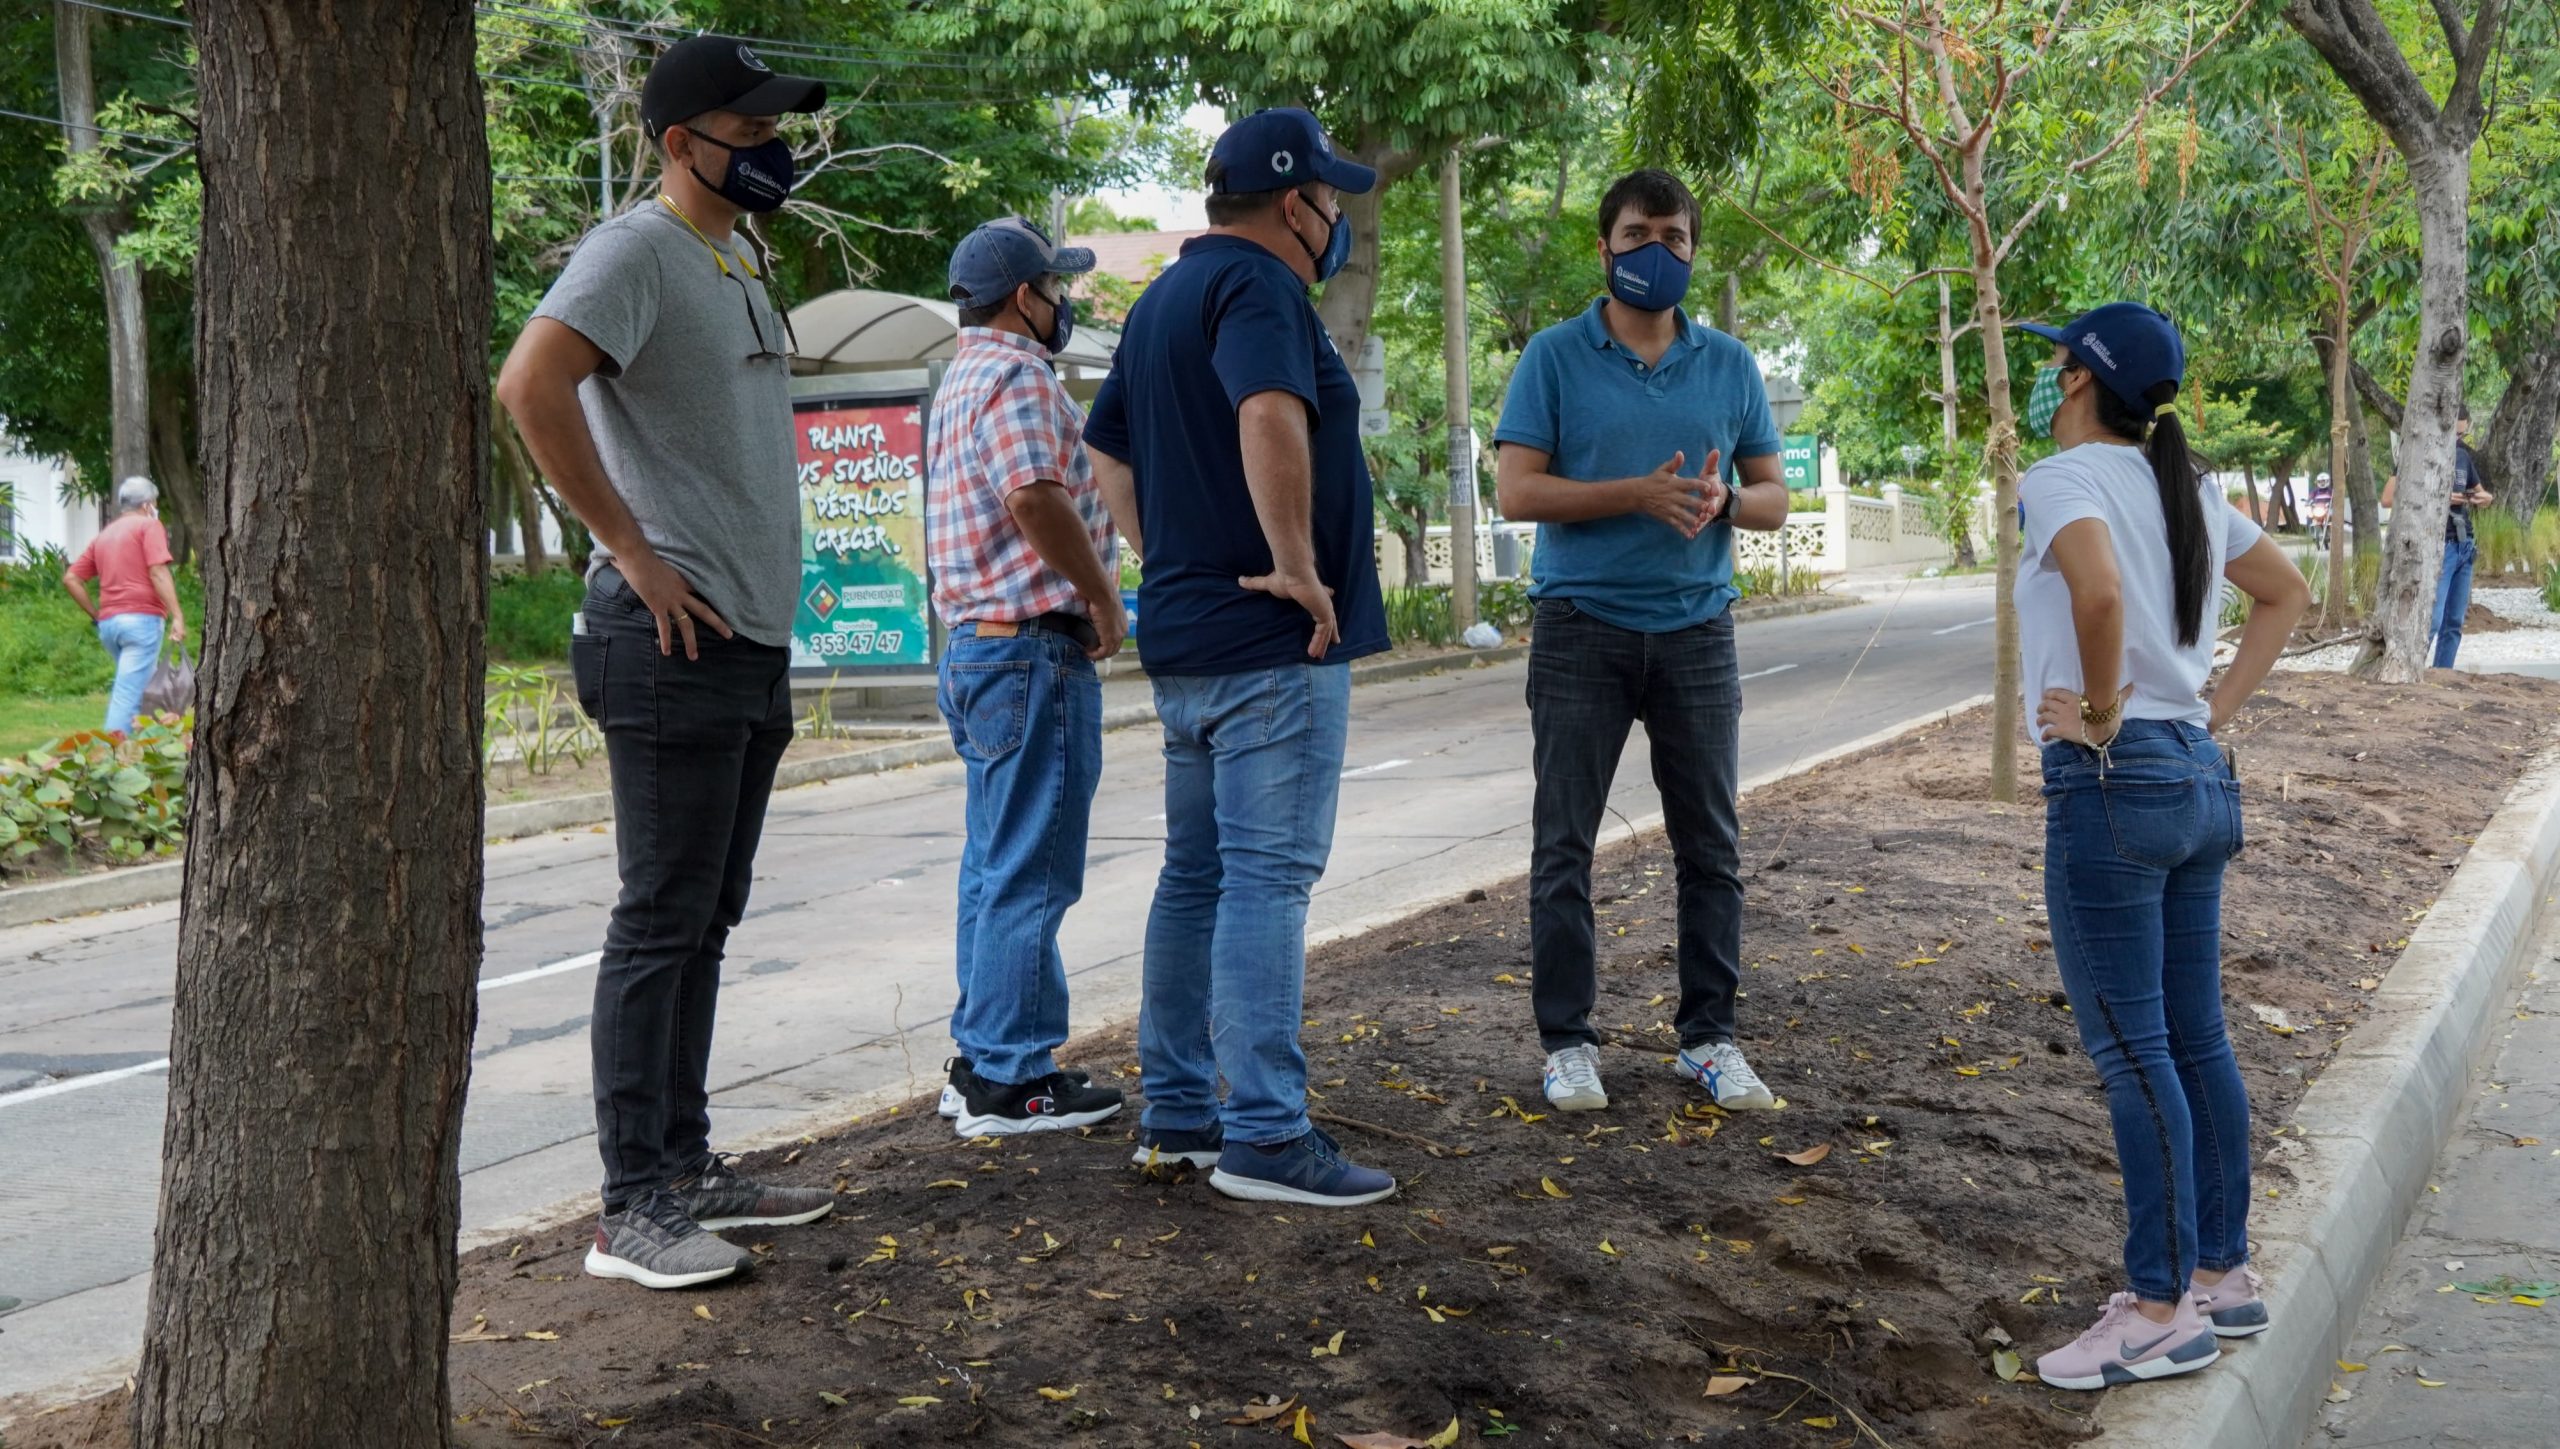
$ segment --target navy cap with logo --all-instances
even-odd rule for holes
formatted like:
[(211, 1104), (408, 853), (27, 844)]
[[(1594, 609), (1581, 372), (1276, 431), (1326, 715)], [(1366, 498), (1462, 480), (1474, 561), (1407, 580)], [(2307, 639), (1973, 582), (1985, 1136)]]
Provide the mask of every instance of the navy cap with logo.
[(775, 73), (747, 42), (733, 37), (702, 35), (678, 42), (659, 54), (641, 88), (640, 114), (648, 134), (654, 139), (668, 128), (715, 110), (744, 116), (763, 117), (820, 110), (828, 97), (824, 81)]
[(2115, 302), (2089, 310), (2062, 327), (2022, 322), (2012, 326), (2061, 344), (2132, 410), (2147, 418), (2157, 410), (2148, 392), (2162, 382), (2181, 383), (2186, 359), (2181, 336), (2168, 315), (2136, 302)]
[(1090, 272), (1096, 266), (1096, 254), (1088, 248), (1057, 247), (1044, 230), (1021, 216), (1008, 216), (979, 225), (961, 240), (950, 257), (948, 276), (951, 300), (970, 308), (999, 304), (1019, 286), (1048, 273), (1069, 276)]
[(1317, 117), (1300, 107), (1260, 110), (1229, 126), (1214, 143), (1210, 159), (1220, 168), (1212, 190), (1222, 194), (1249, 194), (1276, 191), (1321, 182), (1349, 194), (1370, 192), (1378, 177), (1374, 169), (1337, 156)]

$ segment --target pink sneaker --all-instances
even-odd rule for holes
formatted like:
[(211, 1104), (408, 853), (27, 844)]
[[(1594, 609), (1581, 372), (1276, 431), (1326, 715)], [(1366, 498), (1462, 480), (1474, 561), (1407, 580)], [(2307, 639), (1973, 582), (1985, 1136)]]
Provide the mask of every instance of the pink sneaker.
[(2036, 1373), (2046, 1384), (2063, 1389), (2090, 1390), (2177, 1375), (2207, 1367), (2218, 1359), (2220, 1351), (2211, 1327), (2192, 1295), (2179, 1298), (2172, 1321), (2160, 1325), (2138, 1314), (2134, 1294), (2122, 1291), (2112, 1296), (2097, 1322), (2068, 1346), (2043, 1355), (2036, 1362)]
[(2260, 1295), (2262, 1278), (2254, 1269), (2244, 1267), (2228, 1274), (2211, 1288), (2191, 1279), (2190, 1292), (2200, 1311), (2207, 1317), (2217, 1338), (2242, 1338), (2265, 1332), (2271, 1325), (2269, 1310)]

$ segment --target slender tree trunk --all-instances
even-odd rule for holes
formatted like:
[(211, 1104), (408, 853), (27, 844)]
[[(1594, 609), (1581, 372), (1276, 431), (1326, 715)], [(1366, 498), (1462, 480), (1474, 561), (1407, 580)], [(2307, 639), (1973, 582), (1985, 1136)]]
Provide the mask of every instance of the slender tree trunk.
[(187, 795), (189, 854), (176, 973), (168, 1115), (150, 1308), (134, 1399), (134, 1442), (146, 1449), (442, 1449), (449, 1420), (445, 1351), (456, 1271), (457, 1153), (481, 951), (482, 816), (478, 745), (486, 610), (481, 549), (491, 298), (489, 165), (470, 0), (195, 0), (204, 210), (196, 335), (208, 497), (206, 645)]
[(492, 427), (498, 441), (497, 454), (500, 470), (508, 486), (510, 499), (522, 537), (524, 568), (528, 574), (544, 572), (549, 563), (540, 506), (537, 500), (533, 463), (510, 419), (502, 411), (494, 414)]
[(2294, 460), (2288, 459), (2279, 465), (2273, 486), (2282, 527), (2298, 532), (2303, 530), (2304, 526), (2293, 487)]
[[(1961, 442), (1957, 368), (1950, 285), (1944, 273), (1937, 277), (1938, 311), (1936, 338), (1940, 373), (1939, 400), (1942, 426), (1941, 487), (1946, 490), (1960, 468), (1971, 468), (1971, 463), (1958, 457)], [(1960, 570), (1978, 567), (1971, 521), (1970, 517), (1952, 526), (1954, 563)], [(1963, 510), (1970, 515), (1970, 504)]]
[(1475, 551), (1477, 501), (1467, 335), (1468, 315), (1464, 237), (1461, 151), (1453, 147), (1443, 161), (1441, 180), (1441, 225), (1444, 380), (1448, 418), (1447, 447), (1452, 556), (1452, 615), (1455, 628), (1464, 630), (1476, 621), (1476, 581)]
[(2335, 634), (2350, 610), (2353, 580), (2348, 553), (2349, 526), (2347, 521), (2351, 412), (2357, 410), (2350, 383), (2350, 352), (2344, 341), (2351, 333), (2351, 296), (2342, 288), (2336, 295), (2330, 321), (2333, 342), (2324, 348), (2328, 363), (2332, 497), (2328, 546), (2329, 564), (2327, 594), (2323, 609), (2324, 633)]
[(2419, 680), (2431, 661), (2432, 617), (2454, 469), (2455, 416), (2460, 400), (2467, 320), (2467, 209), (2469, 159), (2467, 146), (2407, 157), (2416, 197), (2421, 241), (2419, 338), (2401, 433), (2399, 484), (2372, 627), (2354, 671), (2382, 683), (2405, 683)]
[(1993, 799), (2004, 803), (2017, 800), (2017, 751), (2024, 723), (2015, 585), (2020, 543), (2017, 497), (2019, 444), (2010, 391), (2010, 375), (1994, 244), (1986, 219), (1980, 154), (1977, 148), (1964, 156), (1965, 185), (1969, 194), (1973, 278), (1985, 365), (1984, 385), (1989, 414), (1986, 450), (1994, 489), (1995, 541), (1995, 659), (1991, 779)]
[[(116, 484), (126, 477), (150, 475), (148, 340), (139, 267), (118, 253), (116, 244), (123, 222), (119, 208), (83, 206), (76, 212), (100, 269), (108, 332), (111, 420), (111, 477), (105, 493), (111, 504)], [(96, 11), (68, 0), (55, 0), (54, 15), (58, 82), (68, 144), (74, 154), (95, 151), (104, 141), (96, 126), (97, 102), (91, 56), (91, 24)]]
[(2352, 551), (2356, 558), (2379, 557), (2381, 545), (2379, 490), (2374, 470), (2371, 437), (2366, 410), (2360, 397), (2351, 405), (2348, 468), (2345, 484), (2352, 510)]
[(2263, 529), (2268, 526), (2268, 520), (2261, 506), (2254, 463), (2243, 465), (2244, 481), (2251, 520)]
[(150, 403), (150, 454), (174, 557), (181, 562), (191, 558), (201, 537), (204, 521), (203, 501), (192, 449), (188, 445), (182, 382), (165, 374), (152, 383)]
[(1723, 276), (1717, 303), (1717, 328), (1729, 336), (1738, 336), (1739, 322), (1739, 290), (1738, 273), (1728, 270)]

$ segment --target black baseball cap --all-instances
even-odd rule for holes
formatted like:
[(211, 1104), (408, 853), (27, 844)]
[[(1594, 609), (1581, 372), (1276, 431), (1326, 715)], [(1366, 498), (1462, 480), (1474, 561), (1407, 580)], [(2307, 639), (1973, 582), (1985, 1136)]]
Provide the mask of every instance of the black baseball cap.
[(1337, 155), (1319, 120), (1302, 108), (1271, 108), (1254, 113), (1228, 127), (1214, 143), (1210, 158), (1221, 166), (1213, 191), (1225, 194), (1263, 193), (1323, 182), (1347, 194), (1363, 194), (1372, 189), (1378, 177), (1375, 170)]
[(717, 109), (755, 118), (818, 110), (826, 103), (827, 89), (821, 80), (776, 74), (748, 43), (734, 37), (703, 35), (678, 42), (660, 54), (647, 75), (641, 92), (640, 113), (646, 131), (653, 140), (670, 127)]

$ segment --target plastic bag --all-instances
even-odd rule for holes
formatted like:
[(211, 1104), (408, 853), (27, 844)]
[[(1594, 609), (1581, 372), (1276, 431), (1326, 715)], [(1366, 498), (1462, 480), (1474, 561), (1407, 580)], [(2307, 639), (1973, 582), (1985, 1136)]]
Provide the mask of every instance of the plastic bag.
[(174, 655), (164, 654), (143, 692), (140, 709), (147, 714), (183, 715), (191, 708), (195, 685), (195, 669), (188, 648), (182, 643), (177, 646)]
[(1499, 646), (1502, 642), (1501, 632), (1489, 623), (1478, 621), (1462, 633), (1461, 640), (1466, 646), (1475, 649), (1489, 649)]

